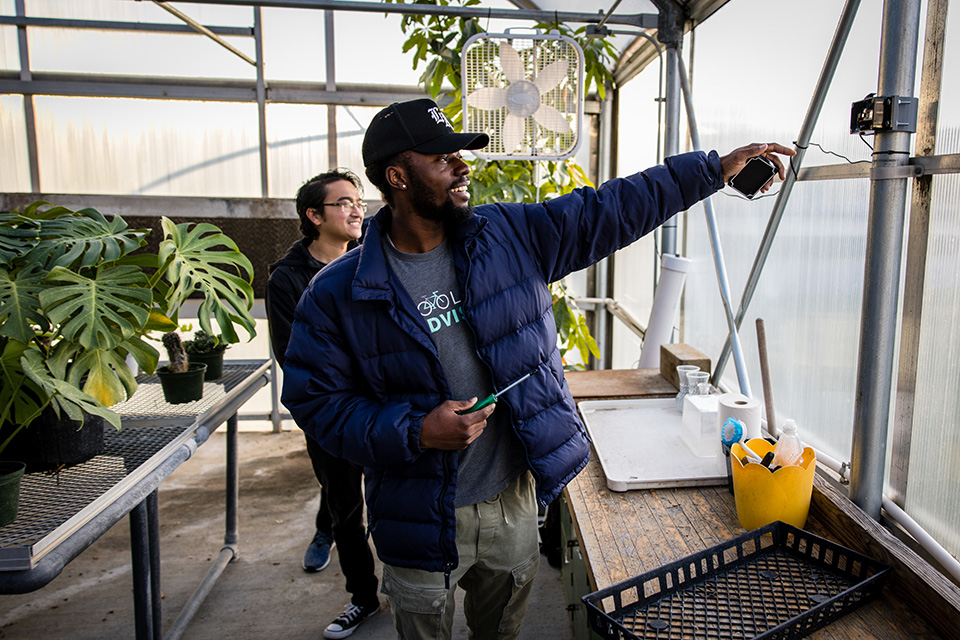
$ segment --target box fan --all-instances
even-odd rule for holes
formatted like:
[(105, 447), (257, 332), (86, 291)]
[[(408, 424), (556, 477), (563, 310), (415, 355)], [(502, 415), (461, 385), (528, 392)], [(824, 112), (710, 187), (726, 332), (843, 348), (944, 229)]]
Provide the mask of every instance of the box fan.
[(487, 148), (473, 152), (484, 159), (559, 160), (573, 156), (579, 147), (582, 121), (582, 90), (584, 59), (582, 49), (573, 39), (556, 33), (512, 34), (509, 29), (503, 34), (477, 34), (466, 41), (462, 52), (463, 112), (463, 132), (485, 133), (491, 138)]

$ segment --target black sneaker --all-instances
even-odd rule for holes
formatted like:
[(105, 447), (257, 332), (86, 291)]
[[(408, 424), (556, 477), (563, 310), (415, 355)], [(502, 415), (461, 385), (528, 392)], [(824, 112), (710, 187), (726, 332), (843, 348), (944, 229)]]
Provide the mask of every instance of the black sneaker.
[(351, 604), (346, 607), (345, 611), (326, 627), (324, 631), (324, 638), (331, 639), (338, 639), (345, 638), (353, 634), (362, 622), (367, 618), (379, 612), (380, 608), (379, 603), (374, 606), (358, 606)]

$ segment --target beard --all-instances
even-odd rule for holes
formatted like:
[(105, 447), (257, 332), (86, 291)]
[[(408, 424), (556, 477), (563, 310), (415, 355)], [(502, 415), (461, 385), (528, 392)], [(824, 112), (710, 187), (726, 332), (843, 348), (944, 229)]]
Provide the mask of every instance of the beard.
[(411, 191), (411, 203), (414, 207), (417, 215), (427, 220), (452, 224), (459, 224), (468, 220), (473, 214), (473, 209), (471, 205), (457, 206), (448, 193), (445, 199), (439, 203), (429, 197), (429, 188), (412, 169), (408, 174), (408, 180)]

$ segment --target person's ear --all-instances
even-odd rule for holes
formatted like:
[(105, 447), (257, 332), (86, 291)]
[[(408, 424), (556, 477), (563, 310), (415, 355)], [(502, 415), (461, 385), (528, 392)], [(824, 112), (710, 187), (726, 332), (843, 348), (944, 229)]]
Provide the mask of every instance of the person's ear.
[(403, 191), (407, 189), (407, 181), (404, 169), (398, 166), (391, 166), (387, 168), (386, 173), (387, 182), (392, 188)]
[(306, 215), (309, 220), (316, 226), (322, 224), (324, 220), (319, 210), (311, 207), (306, 209)]

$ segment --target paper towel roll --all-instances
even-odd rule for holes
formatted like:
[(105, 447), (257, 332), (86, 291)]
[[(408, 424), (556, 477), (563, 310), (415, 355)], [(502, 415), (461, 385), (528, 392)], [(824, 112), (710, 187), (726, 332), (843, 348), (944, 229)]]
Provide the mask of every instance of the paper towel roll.
[(728, 418), (735, 417), (744, 424), (744, 440), (762, 437), (761, 432), (761, 413), (762, 403), (738, 393), (728, 393), (720, 396), (718, 406), (718, 429), (722, 427)]

